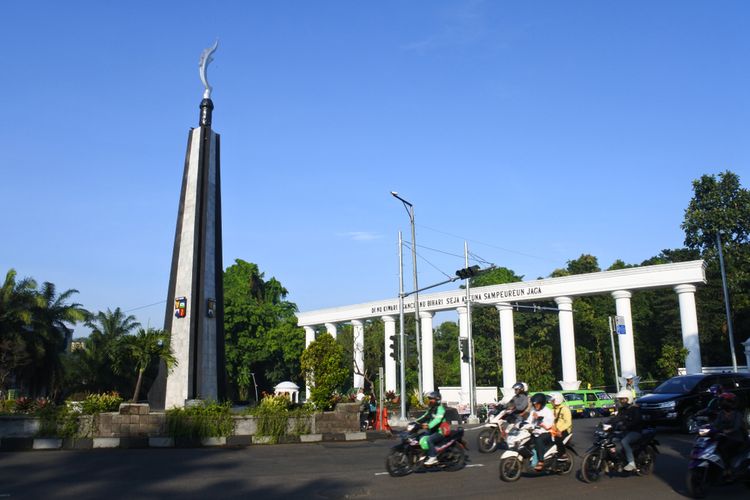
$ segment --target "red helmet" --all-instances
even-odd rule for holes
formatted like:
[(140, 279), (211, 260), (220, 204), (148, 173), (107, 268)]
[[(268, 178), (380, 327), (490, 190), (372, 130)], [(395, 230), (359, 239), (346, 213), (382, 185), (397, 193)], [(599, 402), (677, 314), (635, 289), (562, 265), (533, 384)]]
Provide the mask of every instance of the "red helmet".
[(726, 392), (718, 395), (719, 404), (721, 408), (728, 409), (734, 408), (737, 398), (735, 394), (730, 392)]

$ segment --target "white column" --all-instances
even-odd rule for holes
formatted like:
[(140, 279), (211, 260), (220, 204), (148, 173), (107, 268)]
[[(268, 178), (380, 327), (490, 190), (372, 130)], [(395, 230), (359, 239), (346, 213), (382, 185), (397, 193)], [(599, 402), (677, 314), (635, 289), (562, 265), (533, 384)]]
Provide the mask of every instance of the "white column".
[(576, 390), (580, 387), (580, 382), (577, 378), (576, 357), (575, 349), (574, 326), (572, 310), (572, 299), (569, 297), (558, 297), (554, 299), (559, 309), (559, 322), (561, 350), (563, 376), (560, 382), (561, 387), (566, 390)]
[(632, 322), (631, 306), (630, 301), (632, 294), (628, 291), (619, 290), (611, 293), (616, 302), (616, 315), (624, 317), (625, 330), (625, 334), (617, 334), (620, 357), (620, 373), (623, 377), (627, 374), (637, 375), (634, 344), (634, 332)]
[(500, 328), (502, 359), (503, 385), (503, 395), (512, 393), (512, 386), (517, 382), (516, 373), (515, 344), (514, 339), (514, 321), (512, 307), (509, 303), (503, 303), (495, 305), (499, 312)]
[(744, 346), (744, 350), (746, 358), (746, 366), (749, 371), (750, 369), (750, 338), (749, 338), (744, 342), (741, 344)]
[[(462, 404), (469, 404), (470, 390), (470, 363), (464, 362), (462, 358), (462, 355), (459, 348), (459, 354), (461, 382), (461, 388), (459, 396), (460, 402)], [(465, 339), (468, 343), (468, 316), (466, 307), (462, 306), (457, 308), (457, 312), (459, 316), (459, 347), (460, 345), (460, 339)]]
[[(384, 375), (385, 379), (385, 391), (392, 391), (396, 392), (397, 382), (397, 370), (396, 359), (392, 356), (395, 352), (391, 347), (391, 336), (396, 336), (396, 318), (393, 316), (382, 316), (381, 318), (384, 323), (384, 361), (385, 371)], [(398, 338), (394, 344), (398, 346)]]
[(337, 338), (337, 328), (336, 324), (332, 323), (325, 323), (325, 327), (328, 333), (335, 339)]
[(420, 327), (422, 348), (422, 370), (423, 392), (428, 393), (435, 390), (434, 383), (433, 350), (433, 320), (434, 313), (427, 311), (420, 311), (420, 315), (421, 323)]
[(683, 345), (688, 351), (685, 362), (685, 365), (687, 374), (698, 374), (702, 373), (702, 366), (699, 339), (698, 325), (695, 298), (696, 286), (688, 284), (682, 284), (674, 287), (676, 294), (677, 292), (680, 311), (681, 328), (683, 341)]
[(355, 389), (364, 387), (364, 373), (365, 369), (364, 362), (364, 325), (362, 320), (352, 320), (353, 334), (353, 369), (354, 373), (353, 380), (353, 386)]
[[(310, 326), (304, 326), (305, 336), (305, 347), (307, 348), (315, 339), (315, 329)], [(310, 381), (306, 379), (306, 399), (309, 400), (311, 394), (310, 393), (311, 386), (310, 385)]]

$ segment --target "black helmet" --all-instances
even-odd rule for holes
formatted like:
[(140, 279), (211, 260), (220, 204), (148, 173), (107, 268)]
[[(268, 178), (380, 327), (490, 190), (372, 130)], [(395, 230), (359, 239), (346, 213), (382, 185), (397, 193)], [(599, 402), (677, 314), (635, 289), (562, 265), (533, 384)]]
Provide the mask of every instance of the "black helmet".
[(547, 398), (544, 394), (540, 393), (537, 393), (532, 396), (531, 396), (530, 400), (532, 405), (537, 404), (539, 404), (543, 406), (547, 404)]
[(433, 391), (427, 394), (428, 403), (431, 407), (440, 405), (442, 399), (441, 394), (437, 391)]
[(714, 384), (709, 387), (709, 391), (713, 396), (717, 396), (723, 393), (723, 389), (721, 385), (719, 384)]
[(521, 391), (519, 392), (527, 393), (528, 391), (528, 385), (524, 382), (516, 382), (512, 387), (516, 392)]

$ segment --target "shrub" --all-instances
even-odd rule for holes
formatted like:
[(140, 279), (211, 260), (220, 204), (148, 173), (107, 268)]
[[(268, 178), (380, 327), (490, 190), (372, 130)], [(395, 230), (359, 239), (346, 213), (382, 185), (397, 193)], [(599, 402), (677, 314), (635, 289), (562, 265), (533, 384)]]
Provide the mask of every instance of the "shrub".
[(51, 437), (68, 438), (77, 436), (79, 433), (79, 419), (80, 413), (65, 406), (57, 406), (53, 404), (48, 404), (39, 408), (36, 413), (40, 420), (40, 427), (38, 432), (38, 436), (45, 437)]
[(186, 408), (174, 408), (166, 411), (167, 425), (167, 432), (170, 437), (197, 438), (226, 437), (232, 435), (234, 428), (230, 403), (221, 403), (212, 402)]
[(292, 435), (306, 434), (310, 432), (310, 423), (308, 418), (313, 412), (312, 406), (307, 405), (295, 408), (286, 396), (270, 396), (262, 399), (260, 404), (255, 408), (249, 410), (248, 414), (257, 417), (257, 435), (270, 437), (270, 443), (277, 443), (281, 437), (288, 434), (289, 420), (290, 418), (294, 420), (294, 427), (291, 432)]
[(119, 405), (123, 402), (123, 398), (116, 392), (108, 392), (110, 393), (90, 394), (81, 402), (81, 410), (83, 414), (90, 415), (106, 412), (113, 412), (119, 410)]

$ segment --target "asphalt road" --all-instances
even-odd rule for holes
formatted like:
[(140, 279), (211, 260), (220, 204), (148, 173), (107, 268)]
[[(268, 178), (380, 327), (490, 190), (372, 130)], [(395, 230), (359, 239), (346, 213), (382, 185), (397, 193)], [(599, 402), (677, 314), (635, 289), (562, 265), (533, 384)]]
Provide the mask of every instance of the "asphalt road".
[[(471, 450), (469, 466), (461, 471), (414, 474), (400, 478), (392, 478), (384, 470), (384, 459), (394, 441), (353, 442), (260, 446), (237, 449), (166, 449), (6, 452), (0, 453), (0, 499), (74, 498), (79, 499), (124, 498), (134, 499), (191, 498), (248, 498), (261, 499), (292, 498), (431, 498), (521, 498), (526, 499), (600, 498), (605, 500), (624, 499), (658, 499), (685, 498), (684, 477), (692, 438), (668, 431), (660, 432), (661, 454), (657, 458), (654, 474), (647, 477), (605, 477), (595, 484), (582, 483), (573, 472), (566, 476), (523, 477), (515, 483), (504, 483), (498, 479), (498, 454), (479, 454), (475, 447), (476, 431), (469, 428), (467, 435)], [(599, 419), (575, 420), (573, 442), (580, 453), (592, 442), (592, 429)], [(714, 489), (712, 497), (750, 499), (750, 492), (741, 484)], [(581, 465), (577, 460), (574, 471)]]

